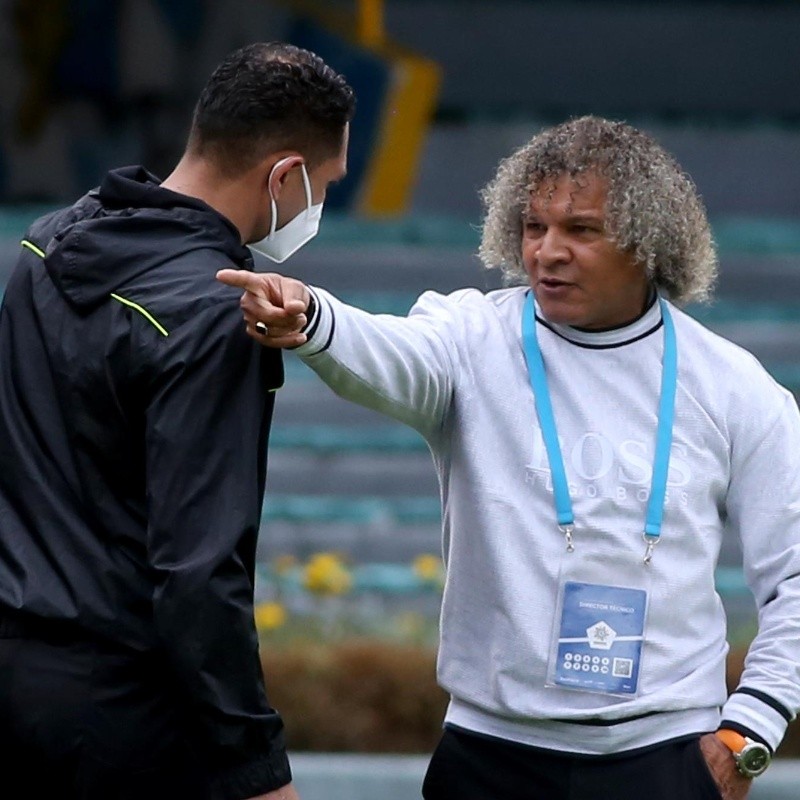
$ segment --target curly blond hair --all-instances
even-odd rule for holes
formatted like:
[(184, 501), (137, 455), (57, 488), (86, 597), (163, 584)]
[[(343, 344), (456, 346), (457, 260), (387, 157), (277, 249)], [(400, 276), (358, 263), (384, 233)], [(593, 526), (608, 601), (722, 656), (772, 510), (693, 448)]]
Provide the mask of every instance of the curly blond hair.
[(532, 195), (551, 190), (558, 177), (594, 173), (607, 182), (606, 213), (607, 233), (622, 251), (633, 252), (655, 284), (677, 303), (709, 301), (717, 275), (717, 254), (705, 208), (694, 184), (672, 156), (646, 134), (629, 125), (587, 115), (544, 130), (500, 163), (497, 173), (481, 192), (485, 211), (479, 255), (486, 269), (501, 268), (507, 283), (525, 282), (527, 277), (522, 260), (522, 222)]

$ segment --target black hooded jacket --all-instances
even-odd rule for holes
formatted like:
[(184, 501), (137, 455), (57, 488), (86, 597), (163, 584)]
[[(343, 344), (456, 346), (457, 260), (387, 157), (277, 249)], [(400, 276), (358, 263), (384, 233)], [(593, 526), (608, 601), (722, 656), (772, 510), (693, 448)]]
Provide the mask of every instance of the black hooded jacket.
[(279, 716), (269, 707), (263, 685), (253, 613), (254, 562), (265, 480), (267, 442), (276, 389), (283, 383), (281, 352), (259, 347), (246, 336), (238, 302), (241, 293), (215, 280), (218, 268), (252, 268), (252, 259), (233, 224), (203, 202), (166, 190), (142, 168), (131, 167), (109, 172), (100, 186), (70, 207), (37, 220), (26, 234), (17, 266), (7, 286), (0, 317), (0, 611), (78, 636), (110, 641), (136, 652), (160, 653), (196, 717), (196, 733), (220, 782), (219, 797), (247, 797), (276, 788), (290, 780)]

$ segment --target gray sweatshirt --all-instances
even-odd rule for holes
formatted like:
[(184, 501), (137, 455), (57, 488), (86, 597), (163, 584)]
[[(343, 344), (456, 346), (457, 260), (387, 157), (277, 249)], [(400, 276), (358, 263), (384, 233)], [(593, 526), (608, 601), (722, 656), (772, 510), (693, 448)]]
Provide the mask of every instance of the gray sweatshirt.
[[(576, 521), (575, 552), (568, 554), (556, 522), (551, 477), (522, 346), (521, 318), (525, 287), (484, 293), (468, 288), (446, 296), (426, 291), (406, 317), (367, 314), (316, 288), (317, 311), (307, 327), (311, 338), (295, 352), (338, 394), (414, 427), (428, 441), (441, 487), (443, 551), (448, 573), (442, 603), (437, 679), (452, 698), (445, 721), (469, 730), (540, 747), (587, 754), (615, 753), (717, 728), (722, 720), (776, 748), (800, 706), (800, 415), (793, 396), (775, 382), (751, 354), (715, 334), (671, 305), (678, 346), (678, 387), (662, 536), (647, 572), (649, 604), (638, 693), (631, 698), (577, 691), (546, 685), (561, 571), (566, 564), (587, 565), (611, 584), (640, 566), (644, 552), (642, 533), (650, 486), (662, 369), (663, 327), (658, 302), (629, 327), (590, 333), (537, 320), (538, 336), (547, 374)], [(740, 538), (746, 579), (759, 608), (759, 630), (750, 648), (740, 686), (729, 698), (725, 687), (726, 617), (715, 587), (715, 571), (723, 537)]]

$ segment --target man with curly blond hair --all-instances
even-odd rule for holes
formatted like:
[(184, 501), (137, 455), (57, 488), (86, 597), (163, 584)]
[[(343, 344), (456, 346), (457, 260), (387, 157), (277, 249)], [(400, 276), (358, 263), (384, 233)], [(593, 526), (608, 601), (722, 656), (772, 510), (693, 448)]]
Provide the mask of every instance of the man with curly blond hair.
[[(800, 706), (800, 472), (800, 417), (795, 399), (748, 352), (703, 327), (679, 306), (709, 298), (718, 266), (706, 211), (691, 180), (658, 142), (627, 124), (586, 116), (545, 130), (504, 161), (483, 193), (486, 210), (480, 253), (486, 267), (502, 269), (511, 287), (487, 293), (467, 288), (446, 296), (426, 291), (405, 318), (370, 315), (288, 277), (224, 271), (219, 278), (242, 289), (247, 333), (267, 346), (291, 346), (338, 394), (415, 427), (430, 445), (441, 486), (445, 577), (437, 678), (452, 700), (422, 788), (426, 800), (698, 800), (744, 800), (752, 780), (764, 771)], [(722, 542), (731, 536), (742, 542), (745, 577), (759, 607), (759, 625), (738, 687), (729, 696), (725, 684), (726, 619), (714, 582)], [(284, 306), (299, 299), (306, 313), (288, 314)]]

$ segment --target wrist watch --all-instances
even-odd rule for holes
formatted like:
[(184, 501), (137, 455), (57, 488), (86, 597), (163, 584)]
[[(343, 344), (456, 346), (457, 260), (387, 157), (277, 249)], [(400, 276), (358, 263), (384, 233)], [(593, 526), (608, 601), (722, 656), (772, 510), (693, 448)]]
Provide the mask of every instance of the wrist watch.
[(739, 772), (750, 779), (762, 774), (770, 764), (772, 759), (772, 754), (769, 748), (764, 744), (744, 736), (737, 732), (729, 729), (720, 729), (716, 731), (716, 736), (728, 747), (732, 754)]

